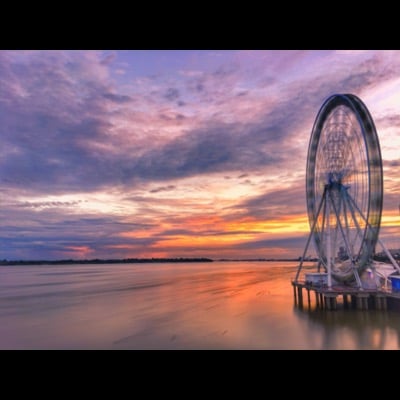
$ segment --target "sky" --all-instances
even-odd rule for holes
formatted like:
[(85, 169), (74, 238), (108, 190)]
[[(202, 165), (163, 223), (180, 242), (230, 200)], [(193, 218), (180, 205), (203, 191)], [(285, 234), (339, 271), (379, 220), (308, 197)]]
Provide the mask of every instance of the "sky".
[(152, 257), (262, 258), (297, 257), (302, 254), (310, 230), (306, 213), (305, 180), (308, 145), (314, 120), (323, 102), (334, 93), (353, 93), (365, 103), (376, 125), (382, 153), (384, 173), (384, 200), (380, 238), (388, 248), (400, 247), (400, 51), (234, 50), (198, 50), (4, 51), (0, 55), (0, 260), (35, 260)]

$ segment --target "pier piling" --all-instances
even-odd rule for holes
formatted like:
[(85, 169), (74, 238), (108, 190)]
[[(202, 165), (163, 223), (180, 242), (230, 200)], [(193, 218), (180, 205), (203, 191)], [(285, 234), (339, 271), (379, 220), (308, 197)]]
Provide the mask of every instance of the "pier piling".
[(338, 298), (342, 301), (343, 309), (353, 309), (367, 311), (370, 309), (385, 311), (393, 308), (400, 309), (400, 292), (392, 292), (385, 290), (359, 288), (343, 285), (337, 285), (330, 288), (323, 285), (313, 285), (308, 282), (300, 281), (292, 281), (295, 304), (300, 308), (303, 308), (303, 289), (307, 289), (307, 296), (308, 308), (311, 309), (313, 304), (310, 292), (314, 292), (315, 298), (314, 306), (318, 309), (324, 309), (330, 311), (338, 310)]

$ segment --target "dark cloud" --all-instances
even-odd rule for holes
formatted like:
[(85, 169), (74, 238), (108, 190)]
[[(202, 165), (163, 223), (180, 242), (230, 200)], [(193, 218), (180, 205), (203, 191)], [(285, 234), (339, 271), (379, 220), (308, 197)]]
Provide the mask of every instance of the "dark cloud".
[(207, 79), (205, 75), (195, 77), (188, 79), (187, 84), (187, 89), (189, 93), (193, 93), (198, 94), (202, 92), (206, 89), (206, 87), (205, 83)]
[[(50, 53), (44, 53), (33, 58), (32, 62), (20, 63), (14, 62), (10, 59), (6, 64), (8, 73), (13, 84), (1, 92), (6, 98), (0, 98), (0, 119), (2, 123), (0, 131), (3, 146), (6, 152), (0, 161), (0, 181), (6, 180), (17, 186), (28, 185), (31, 190), (36, 191), (46, 190), (52, 192), (82, 190), (82, 186), (97, 187), (110, 175), (110, 170), (102, 161), (108, 158), (106, 154), (99, 154), (91, 144), (108, 142), (107, 133), (111, 125), (104, 117), (106, 113), (104, 97), (104, 93), (109, 93), (107, 85), (95, 76), (89, 75), (85, 79), (85, 70), (90, 68), (84, 58), (77, 57), (67, 58)], [(84, 75), (75, 80), (77, 72)], [(118, 95), (114, 100), (121, 99)]]
[(199, 80), (198, 79), (194, 86), (196, 91), (198, 92), (202, 92), (205, 88), (205, 86), (203, 82)]
[(385, 168), (389, 168), (400, 167), (400, 159), (396, 160), (383, 160), (383, 167)]
[(104, 96), (103, 97), (113, 102), (121, 104), (126, 103), (128, 103), (132, 101), (132, 98), (129, 96), (125, 95), (121, 95), (110, 93), (106, 93), (102, 95)]
[(80, 201), (56, 201), (36, 202), (26, 202), (28, 201), (16, 204), (17, 207), (30, 208), (36, 208), (55, 207), (70, 207), (78, 205), (82, 202)]
[[(118, 253), (118, 246), (125, 246), (127, 255), (135, 256), (135, 252), (158, 242), (159, 238), (145, 238), (132, 236), (126, 237), (120, 235), (121, 231), (135, 232), (153, 228), (157, 225), (137, 222), (125, 222), (121, 217), (113, 216), (103, 218), (86, 216), (78, 213), (69, 215), (61, 213), (55, 208), (45, 208), (40, 211), (36, 208), (22, 208), (9, 206), (6, 213), (3, 209), (0, 216), (3, 223), (0, 232), (0, 257), (10, 259), (55, 259), (64, 258), (68, 252), (72, 258), (81, 258), (79, 248), (84, 247), (88, 249), (88, 257), (95, 254), (99, 257), (109, 258)], [(111, 250), (115, 246), (116, 250)]]
[[(97, 257), (108, 258), (112, 258), (121, 254), (121, 248), (126, 247), (125, 251), (127, 256), (135, 257), (135, 251), (146, 249), (157, 242), (151, 238), (145, 238), (127, 239), (116, 236), (114, 237), (98, 237), (87, 234), (71, 233), (71, 235), (64, 235), (57, 233), (50, 235), (44, 234), (42, 230), (30, 233), (30, 236), (21, 236), (12, 238), (0, 236), (3, 248), (1, 249), (2, 257), (8, 259), (59, 259), (67, 256), (73, 258), (93, 258)], [(79, 249), (83, 247), (88, 248), (82, 257)], [(7, 250), (12, 248), (12, 251)]]
[(180, 96), (179, 90), (175, 88), (168, 88), (164, 96), (167, 100), (172, 101), (176, 101)]
[(159, 114), (160, 119), (162, 119), (166, 121), (181, 121), (187, 118), (182, 114), (178, 113), (173, 115)]
[(197, 237), (203, 236), (207, 237), (214, 236), (219, 236), (252, 235), (265, 233), (263, 231), (251, 230), (229, 230), (223, 229), (225, 230), (211, 229), (205, 228), (203, 229), (196, 227), (196, 230), (184, 229), (170, 229), (162, 231), (152, 237), (162, 240), (169, 240), (171, 235), (181, 235), (199, 238)]
[[(47, 53), (43, 58), (36, 58), (32, 65), (13, 63), (8, 60), (1, 66), (9, 81), (0, 103), (1, 135), (2, 143), (8, 154), (0, 159), (0, 181), (12, 182), (16, 185), (28, 184), (32, 190), (48, 190), (55, 193), (62, 191), (92, 190), (111, 184), (131, 184), (135, 179), (156, 180), (179, 178), (214, 172), (244, 171), (256, 168), (270, 168), (272, 172), (297, 163), (299, 169), (305, 165), (307, 137), (302, 138), (298, 136), (302, 128), (311, 131), (312, 124), (323, 99), (334, 92), (357, 92), (386, 78), (379, 72), (381, 64), (379, 57), (372, 58), (363, 63), (348, 76), (348, 71), (315, 78), (311, 81), (296, 82), (282, 91), (282, 99), (274, 106), (269, 105), (263, 114), (249, 122), (222, 123), (212, 119), (163, 145), (151, 143), (148, 148), (138, 148), (138, 153), (118, 154), (108, 151), (107, 146), (113, 146), (112, 136), (107, 134), (113, 127), (107, 118), (106, 99), (121, 104), (130, 101), (130, 97), (112, 93), (107, 83), (88, 75), (76, 82), (70, 77), (85, 69), (84, 61), (78, 57), (66, 60)], [(234, 75), (235, 70), (222, 70), (189, 80), (190, 87), (205, 91), (216, 82), (223, 82), (224, 77)], [(168, 88), (165, 94), (170, 100), (176, 100), (180, 93), (176, 88)], [(33, 98), (21, 96), (16, 91), (17, 86), (31, 94)], [(179, 120), (186, 118), (181, 114), (175, 114), (174, 119)], [(394, 70), (385, 71), (390, 77)], [(298, 143), (306, 144), (299, 148)]]
[(248, 241), (238, 244), (237, 247), (244, 250), (266, 249), (266, 255), (269, 248), (287, 248), (294, 249), (292, 248), (304, 249), (307, 239), (307, 235), (301, 235), (299, 236), (287, 236), (283, 238)]
[(272, 165), (281, 162), (281, 157), (273, 148), (273, 143), (278, 140), (280, 132), (267, 132), (263, 125), (216, 124), (202, 129), (196, 130), (169, 142), (164, 146), (150, 150), (137, 159), (133, 167), (126, 171), (127, 178), (137, 175), (144, 179), (164, 180), (165, 179), (178, 178), (213, 172), (236, 170)]
[(215, 78), (220, 79), (224, 79), (237, 73), (239, 69), (239, 65), (235, 63), (231, 64), (225, 64), (217, 68), (212, 74)]
[[(232, 209), (241, 211), (240, 216), (250, 216), (260, 220), (266, 220), (273, 219), (289, 215), (303, 215), (306, 211), (305, 182), (301, 182), (301, 184), (293, 185), (285, 189), (273, 190), (269, 190), (265, 193), (254, 197), (251, 197), (241, 202), (238, 202)], [(236, 219), (239, 214), (235, 214)]]
[(392, 128), (396, 127), (396, 128), (400, 127), (400, 115), (396, 114), (394, 115), (386, 115), (383, 117), (374, 120), (377, 130), (379, 130), (379, 128)]
[(54, 126), (53, 117), (47, 118), (36, 118), (30, 130), (23, 129), (14, 131), (14, 137), (4, 137), (5, 146), (15, 149), (14, 154), (0, 160), (0, 177), (16, 184), (29, 184), (30, 189), (39, 191), (45, 189), (55, 193), (62, 191), (78, 191), (82, 189), (82, 185), (86, 186), (88, 189), (98, 187), (107, 180), (107, 176), (112, 180), (110, 168), (103, 163), (107, 156), (102, 159), (95, 149), (88, 145), (90, 142), (103, 141), (108, 125), (99, 120), (93, 119), (84, 119), (75, 123), (70, 123), (59, 120), (58, 127)]
[(177, 235), (193, 236), (196, 234), (191, 231), (187, 229), (168, 229), (170, 230), (165, 230), (158, 234), (157, 235), (158, 238), (163, 238), (163, 237), (167, 238), (172, 235), (172, 236)]
[(150, 193), (157, 193), (166, 191), (170, 191), (175, 189), (175, 185), (167, 185), (169, 186), (164, 186), (160, 187), (150, 190)]

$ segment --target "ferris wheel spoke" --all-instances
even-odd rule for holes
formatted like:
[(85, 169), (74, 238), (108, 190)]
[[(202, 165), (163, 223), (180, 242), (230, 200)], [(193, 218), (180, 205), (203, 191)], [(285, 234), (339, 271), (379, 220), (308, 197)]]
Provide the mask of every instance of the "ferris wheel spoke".
[(356, 242), (357, 238), (362, 242), (364, 235), (363, 229), (360, 226), (356, 216), (355, 213), (353, 206), (356, 205), (351, 196), (346, 192), (344, 192), (344, 198), (348, 205), (354, 226), (356, 227), (356, 233), (354, 236), (354, 242)]
[[(368, 220), (359, 208), (356, 203), (352, 198), (352, 197), (348, 195), (348, 199), (351, 205), (352, 206), (353, 206), (360, 216), (365, 223), (366, 227), (366, 229), (365, 233), (363, 237), (363, 243), (368, 246), (373, 237), (377, 236), (374, 228), (369, 224)], [(368, 241), (364, 240), (367, 239)]]
[[(321, 242), (322, 242), (324, 237), (325, 237), (326, 216), (327, 209), (326, 192), (326, 188), (324, 191), (324, 195), (325, 201), (324, 201), (322, 218), (321, 229), (320, 238), (321, 236)], [(323, 254), (321, 258), (325, 258)], [(323, 248), (323, 246), (320, 247)]]
[(358, 213), (362, 219), (366, 224), (368, 224), (368, 220), (367, 219), (354, 200), (349, 194), (347, 194), (347, 198), (349, 202), (354, 208)]
[[(344, 220), (346, 232), (346, 236), (350, 238), (351, 238), (350, 233), (350, 229), (349, 222), (347, 214), (347, 209), (345, 196), (346, 196), (345, 190), (342, 186), (341, 191), (341, 196), (343, 204), (343, 210)], [(351, 240), (350, 243), (350, 251), (352, 255), (354, 251), (354, 240)]]
[(341, 210), (342, 199), (339, 190), (338, 197), (338, 209), (336, 209), (335, 202), (332, 198), (332, 206), (333, 206), (336, 217), (336, 228), (334, 242), (334, 248), (337, 254), (339, 246), (337, 245), (338, 240), (338, 234), (340, 239), (339, 230), (340, 230), (342, 234), (341, 236), (342, 240), (346, 240), (343, 234), (343, 229), (342, 227), (340, 218)]
[(349, 242), (344, 230), (342, 224), (340, 220), (340, 215), (338, 210), (337, 210), (335, 205), (333, 201), (332, 202), (332, 207), (334, 211), (341, 236), (345, 245), (347, 254), (350, 259), (351, 263), (353, 264), (355, 260), (354, 261), (354, 256), (351, 251), (351, 247)]

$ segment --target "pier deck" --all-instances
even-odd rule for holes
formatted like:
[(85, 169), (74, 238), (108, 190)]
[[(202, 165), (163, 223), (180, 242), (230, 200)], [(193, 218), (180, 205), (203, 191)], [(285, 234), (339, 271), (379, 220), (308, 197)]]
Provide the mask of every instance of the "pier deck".
[(336, 310), (340, 301), (343, 305), (343, 308), (348, 309), (368, 310), (369, 309), (381, 310), (394, 309), (400, 310), (400, 292), (394, 292), (387, 290), (379, 289), (357, 288), (344, 285), (335, 285), (330, 288), (326, 286), (319, 286), (313, 285), (307, 282), (299, 281), (292, 281), (295, 305), (301, 308), (304, 308), (304, 303), (303, 288), (306, 292), (307, 305), (310, 309), (312, 305), (311, 293), (314, 293), (316, 307), (327, 310)]

